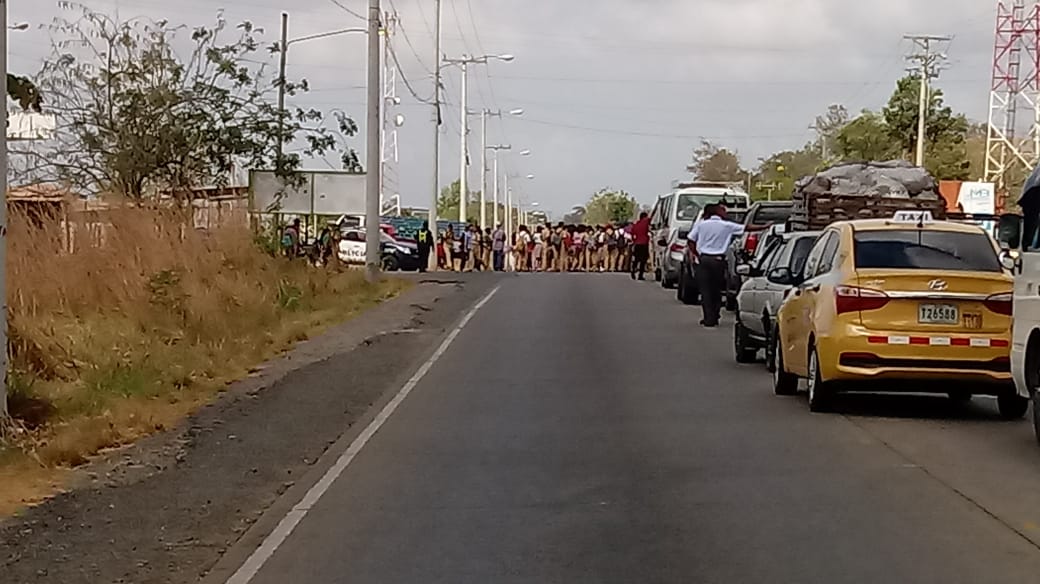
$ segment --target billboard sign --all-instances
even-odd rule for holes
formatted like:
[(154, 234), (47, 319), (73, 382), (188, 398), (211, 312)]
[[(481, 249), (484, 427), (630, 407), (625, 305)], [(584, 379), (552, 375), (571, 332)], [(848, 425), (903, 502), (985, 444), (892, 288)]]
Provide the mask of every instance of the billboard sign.
[(349, 173), (342, 171), (300, 171), (304, 181), (297, 185), (287, 185), (272, 171), (251, 170), (249, 179), (250, 193), (250, 211), (256, 213), (280, 213), (294, 215), (364, 215), (365, 209), (366, 175)]

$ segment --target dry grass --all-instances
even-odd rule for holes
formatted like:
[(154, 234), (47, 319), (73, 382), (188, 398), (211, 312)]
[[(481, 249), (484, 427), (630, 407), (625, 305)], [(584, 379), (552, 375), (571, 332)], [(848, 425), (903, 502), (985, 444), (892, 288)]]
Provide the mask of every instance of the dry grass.
[(314, 333), (400, 291), (403, 283), (393, 280), (370, 286), (357, 271), (334, 272), (263, 254), (249, 230), (231, 227), (209, 233), (183, 229), (180, 215), (165, 211), (126, 209), (107, 216), (103, 241), (86, 229), (75, 230), (73, 253), (63, 253), (62, 229), (34, 226), (24, 218), (11, 218), (8, 259), (12, 373), (11, 410), (29, 430), (19, 443), (0, 453), (0, 467), (25, 463), (19, 452), (44, 469), (77, 466), (102, 449), (126, 443), (168, 427), (211, 398), (227, 382), (245, 376), (252, 367)]

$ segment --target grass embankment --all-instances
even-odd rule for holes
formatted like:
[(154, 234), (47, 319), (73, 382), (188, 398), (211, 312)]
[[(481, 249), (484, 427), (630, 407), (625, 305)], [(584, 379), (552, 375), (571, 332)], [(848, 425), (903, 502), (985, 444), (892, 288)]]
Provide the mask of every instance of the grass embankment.
[(27, 431), (0, 452), (0, 512), (9, 511), (53, 484), (61, 470), (80, 464), (103, 449), (124, 444), (169, 427), (206, 402), (231, 381), (246, 376), (253, 367), (327, 326), (341, 321), (365, 307), (397, 294), (404, 284), (395, 280), (369, 285), (358, 270), (332, 271), (265, 255), (246, 228), (228, 227), (209, 233), (184, 230), (179, 215), (145, 210), (122, 210), (111, 215), (101, 244), (84, 229), (78, 231), (73, 254), (64, 253), (60, 229), (37, 229), (14, 217), (9, 232), (8, 266), (11, 373), (9, 403), (13, 415)]

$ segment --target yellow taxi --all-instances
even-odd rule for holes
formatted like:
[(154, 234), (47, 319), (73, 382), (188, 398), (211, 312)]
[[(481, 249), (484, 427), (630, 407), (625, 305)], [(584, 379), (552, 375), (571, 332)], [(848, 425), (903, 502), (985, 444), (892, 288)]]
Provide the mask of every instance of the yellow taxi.
[(792, 286), (778, 313), (770, 354), (775, 392), (780, 395), (796, 394), (800, 377), (806, 379), (811, 411), (826, 411), (830, 397), (837, 391), (872, 390), (944, 393), (955, 399), (969, 399), (973, 394), (997, 396), (1000, 413), (1009, 419), (1024, 416), (1029, 402), (1015, 392), (1010, 369), (1013, 279), (1008, 273), (996, 241), (979, 226), (934, 220), (928, 212), (899, 212), (891, 219), (838, 222), (826, 227), (812, 249), (800, 274), (791, 274), (782, 268), (767, 275), (775, 282)]

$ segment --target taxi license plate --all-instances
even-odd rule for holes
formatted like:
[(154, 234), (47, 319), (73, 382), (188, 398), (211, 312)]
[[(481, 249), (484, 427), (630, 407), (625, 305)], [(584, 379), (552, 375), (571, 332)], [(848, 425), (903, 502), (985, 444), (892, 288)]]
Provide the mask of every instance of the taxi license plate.
[(924, 324), (942, 324), (955, 325), (960, 323), (960, 316), (958, 306), (951, 304), (920, 304), (918, 322)]

